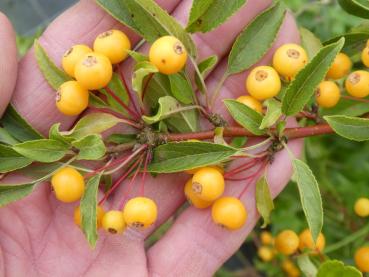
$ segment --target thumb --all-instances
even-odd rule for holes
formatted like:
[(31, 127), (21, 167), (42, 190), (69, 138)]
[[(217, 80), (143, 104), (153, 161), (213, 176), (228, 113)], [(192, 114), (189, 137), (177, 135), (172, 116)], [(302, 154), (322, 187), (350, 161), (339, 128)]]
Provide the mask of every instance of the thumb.
[(0, 117), (1, 117), (9, 102), (11, 98), (16, 83), (17, 75), (17, 50), (16, 45), (15, 34), (12, 25), (5, 15), (0, 12), (0, 43), (1, 47), (0, 54)]

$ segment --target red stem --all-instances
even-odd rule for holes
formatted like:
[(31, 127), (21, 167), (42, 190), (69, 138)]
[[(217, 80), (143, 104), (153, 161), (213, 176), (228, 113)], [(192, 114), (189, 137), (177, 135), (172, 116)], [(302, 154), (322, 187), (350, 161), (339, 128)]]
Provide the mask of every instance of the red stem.
[(135, 122), (131, 120), (130, 120), (122, 115), (123, 114), (118, 113), (106, 108), (103, 108), (89, 107), (89, 109), (94, 111), (111, 114), (119, 118), (124, 123), (133, 127), (137, 129), (141, 129), (141, 126)]
[(151, 153), (152, 152), (148, 151), (146, 157), (144, 165), (143, 176), (142, 174), (140, 194), (142, 196), (144, 196), (144, 189), (145, 181), (147, 173), (147, 167), (151, 159)]
[(350, 96), (344, 95), (340, 97), (344, 98), (343, 99), (351, 100), (359, 102), (369, 103), (369, 100), (367, 99), (358, 98)]
[(240, 199), (247, 190), (248, 188), (251, 184), (261, 172), (265, 167), (268, 161), (264, 160), (256, 171), (256, 172), (249, 176), (249, 180), (245, 187), (243, 189), (238, 197)]
[(84, 176), (85, 179), (89, 178), (104, 170), (112, 167), (122, 162), (124, 162), (125, 159), (129, 157), (129, 155), (127, 155), (120, 159), (118, 159), (115, 161), (111, 163), (106, 164), (106, 165), (99, 168), (98, 168), (92, 172), (88, 173), (85, 175)]
[(124, 86), (127, 92), (129, 99), (133, 106), (136, 114), (140, 117), (141, 116), (142, 112), (142, 109), (140, 115), (140, 109), (136, 106), (136, 102), (134, 101), (133, 100), (132, 93), (130, 89), (129, 89), (127, 84), (123, 73), (119, 67), (118, 72), (119, 70), (119, 75)]
[(123, 108), (127, 110), (127, 111), (134, 119), (139, 120), (140, 117), (141, 116), (134, 111), (133, 111), (119, 98), (110, 88), (106, 87), (105, 89)]
[(250, 169), (251, 168), (257, 163), (259, 159), (255, 158), (257, 159), (252, 159), (252, 160), (237, 167), (225, 173), (224, 176), (225, 178), (234, 176), (234, 174), (236, 174), (244, 170)]

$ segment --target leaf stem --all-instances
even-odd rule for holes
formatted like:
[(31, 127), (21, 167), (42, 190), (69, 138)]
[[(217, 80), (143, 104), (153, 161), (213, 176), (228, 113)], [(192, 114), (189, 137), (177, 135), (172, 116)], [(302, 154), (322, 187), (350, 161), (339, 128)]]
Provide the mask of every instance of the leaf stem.
[(199, 79), (201, 84), (204, 89), (206, 105), (206, 110), (209, 110), (210, 106), (209, 92), (208, 91), (207, 87), (205, 83), (205, 81), (200, 71), (196, 62), (192, 56), (190, 56), (190, 59), (194, 67), (196, 73)]
[[(140, 119), (140, 115), (134, 111), (129, 108), (128, 105), (125, 104), (110, 88), (106, 87), (105, 90), (125, 109), (127, 110), (127, 111), (133, 119), (139, 120)], [(130, 93), (128, 92), (127, 92), (128, 94)]]
[(117, 117), (121, 120), (121, 122), (131, 126), (132, 127), (133, 127), (136, 129), (141, 129), (142, 127), (140, 124), (133, 121), (123, 116), (119, 113), (111, 110), (107, 108), (103, 108), (89, 107), (89, 109), (95, 111), (104, 113), (108, 113), (113, 115)]
[(216, 100), (218, 97), (221, 89), (225, 81), (228, 77), (229, 75), (228, 71), (225, 71), (223, 75), (220, 80), (219, 80), (212, 96), (209, 109), (212, 110)]

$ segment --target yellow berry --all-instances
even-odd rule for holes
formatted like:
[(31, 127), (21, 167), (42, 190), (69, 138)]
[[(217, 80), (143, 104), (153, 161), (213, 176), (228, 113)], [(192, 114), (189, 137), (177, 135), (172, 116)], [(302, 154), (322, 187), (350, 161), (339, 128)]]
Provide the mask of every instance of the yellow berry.
[(201, 209), (207, 208), (207, 207), (211, 206), (212, 202), (203, 200), (200, 198), (193, 192), (192, 187), (192, 178), (188, 180), (185, 185), (184, 190), (185, 195), (189, 203), (195, 207)]
[(350, 59), (347, 55), (343, 53), (339, 53), (335, 58), (330, 68), (327, 73), (327, 78), (334, 79), (334, 80), (343, 78), (345, 76), (350, 72), (352, 65), (352, 63)]
[(324, 81), (319, 84), (319, 85), (316, 91), (316, 99), (317, 103), (320, 107), (327, 108), (331, 108), (335, 106), (339, 102), (340, 98), (340, 90), (336, 83), (332, 81)]
[(187, 54), (186, 50), (181, 41), (176, 38), (172, 36), (163, 36), (155, 41), (152, 45), (149, 52), (149, 58), (150, 62), (156, 66), (161, 73), (166, 74), (174, 74), (178, 72), (185, 66), (187, 59)]
[(244, 226), (246, 222), (247, 218), (247, 212), (244, 206), (241, 201), (237, 198), (233, 197), (222, 197), (215, 201), (212, 207), (212, 218), (215, 223), (230, 230), (236, 230)]
[(78, 82), (74, 81), (67, 81), (62, 84), (59, 88), (57, 92), (56, 99), (56, 105), (59, 111), (64, 114), (71, 116), (78, 115), (82, 112), (88, 107), (89, 99), (89, 94), (88, 90), (82, 87)]
[(250, 96), (239, 96), (241, 97), (237, 98), (237, 101), (247, 106), (255, 111), (259, 113), (262, 113), (263, 111), (262, 105), (259, 101), (254, 98)]
[(214, 201), (222, 195), (224, 191), (224, 179), (223, 175), (218, 171), (220, 170), (213, 168), (209, 167), (205, 167), (200, 169), (193, 175), (192, 182), (192, 189), (195, 194), (201, 199), (208, 201)]
[(277, 251), (285, 255), (290, 255), (296, 252), (299, 246), (299, 238), (295, 232), (291, 230), (285, 230), (280, 233), (279, 233), (275, 239), (275, 246)]
[(361, 98), (365, 97), (369, 95), (369, 72), (361, 70), (359, 70), (351, 73), (348, 77), (345, 82), (345, 86), (348, 93), (353, 96), (356, 97)]
[(273, 245), (274, 243), (274, 239), (270, 232), (266, 231), (262, 231), (264, 232), (261, 232), (260, 237), (261, 243), (264, 245)]
[(273, 56), (273, 66), (276, 71), (287, 80), (289, 81), (305, 66), (308, 61), (308, 57), (306, 51), (300, 46), (296, 44), (284, 44), (276, 50)]
[(113, 234), (122, 233), (126, 226), (126, 224), (124, 220), (124, 215), (122, 211), (115, 210), (111, 210), (106, 213), (105, 214), (102, 219), (102, 227), (107, 231)]
[(321, 232), (318, 236), (316, 243), (313, 240), (311, 233), (309, 229), (305, 229), (304, 231), (300, 233), (299, 238), (299, 247), (300, 251), (307, 249), (313, 252), (314, 253), (320, 253), (324, 250), (325, 244), (325, 238), (323, 234)]
[(107, 86), (110, 81), (112, 77), (112, 65), (110, 61), (106, 56), (96, 53), (88, 53), (82, 57), (82, 59), (77, 62), (75, 69), (75, 76), (76, 80), (80, 83), (80, 85), (90, 90), (97, 90)]
[(361, 54), (361, 59), (363, 63), (366, 67), (369, 67), (369, 46), (365, 47), (367, 48), (364, 48)]
[[(206, 167), (217, 169), (215, 170), (218, 170), (223, 176), (224, 172), (224, 168), (222, 166), (218, 165), (210, 165)], [(188, 170), (185, 171), (185, 173), (193, 175), (199, 170), (205, 167), (201, 167), (197, 168)]]
[(356, 265), (360, 271), (365, 272), (369, 272), (369, 247), (360, 247), (355, 253), (354, 259), (356, 264)]
[(258, 250), (258, 252), (257, 253), (260, 259), (265, 262), (269, 262), (272, 261), (275, 255), (274, 251), (269, 247), (265, 246), (261, 246)]
[(117, 30), (110, 30), (105, 32), (98, 35), (94, 42), (93, 48), (96, 53), (99, 53), (108, 57), (112, 64), (116, 64), (121, 62), (126, 59), (128, 55), (128, 51), (126, 51), (131, 49), (131, 44), (129, 39), (126, 34), (121, 31)]
[(74, 77), (74, 75), (75, 67), (78, 61), (86, 54), (92, 52), (92, 51), (88, 46), (80, 44), (81, 45), (75, 45), (65, 52), (62, 59), (62, 66), (65, 72), (72, 77)]
[(300, 272), (296, 265), (291, 261), (292, 260), (287, 259), (285, 260), (284, 260), (281, 266), (284, 272), (285, 271), (287, 273), (288, 277), (298, 277), (300, 276)]
[(63, 202), (67, 202), (67, 203), (76, 201), (80, 199), (84, 192), (85, 186), (84, 179), (82, 175), (78, 171), (71, 167), (64, 167), (56, 172), (51, 179), (51, 183), (55, 193), (57, 199)]
[(248, 76), (246, 80), (246, 88), (251, 96), (258, 100), (263, 100), (277, 96), (281, 88), (281, 82), (277, 72), (272, 67), (268, 66), (258, 66), (253, 69)]
[[(97, 228), (100, 228), (102, 223), (102, 219), (104, 215), (105, 212), (103, 208), (99, 205), (98, 204), (96, 211), (97, 215), (96, 213), (97, 219), (96, 217), (97, 223)], [(81, 226), (81, 215), (80, 206), (77, 206), (74, 211), (74, 221), (76, 225)]]
[(139, 228), (146, 228), (152, 225), (156, 221), (157, 217), (157, 207), (154, 201), (148, 198), (142, 197), (137, 197), (129, 200), (126, 204), (123, 211), (125, 221), (127, 225), (132, 227)]
[(354, 208), (356, 214), (361, 217), (368, 217), (369, 215), (369, 199), (367, 198), (359, 198), (356, 202)]

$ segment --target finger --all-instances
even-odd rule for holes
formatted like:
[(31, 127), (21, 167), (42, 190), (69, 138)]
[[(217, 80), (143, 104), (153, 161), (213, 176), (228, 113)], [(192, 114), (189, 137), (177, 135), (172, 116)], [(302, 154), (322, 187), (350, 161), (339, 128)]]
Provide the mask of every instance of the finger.
[(16, 45), (15, 34), (12, 25), (4, 14), (0, 12), (0, 41), (1, 45), (0, 58), (0, 119), (9, 102), (14, 89), (17, 77), (17, 50)]

